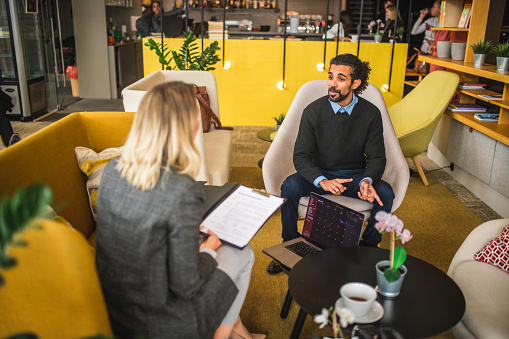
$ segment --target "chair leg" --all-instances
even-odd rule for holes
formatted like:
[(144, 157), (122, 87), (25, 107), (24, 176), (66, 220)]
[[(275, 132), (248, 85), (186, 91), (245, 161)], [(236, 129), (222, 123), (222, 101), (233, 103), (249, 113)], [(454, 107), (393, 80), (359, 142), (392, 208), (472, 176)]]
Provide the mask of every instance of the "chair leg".
[(429, 184), (422, 168), (416, 156), (414, 157), (412, 157), (412, 159), (414, 163), (423, 182), (425, 186), (428, 186)]
[(280, 316), (282, 319), (286, 319), (291, 305), (293, 299), (289, 291), (288, 291), (281, 311)]
[(301, 308), (300, 310), (290, 337), (290, 339), (298, 339), (300, 335), (302, 329), (307, 316), (307, 313)]

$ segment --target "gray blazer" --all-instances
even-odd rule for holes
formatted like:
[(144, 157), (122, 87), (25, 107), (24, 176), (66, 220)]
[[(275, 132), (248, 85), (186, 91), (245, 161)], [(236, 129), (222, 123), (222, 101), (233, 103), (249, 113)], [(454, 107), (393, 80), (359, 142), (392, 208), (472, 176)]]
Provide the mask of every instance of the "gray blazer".
[(102, 177), (98, 195), (97, 246), (96, 263), (114, 334), (119, 338), (211, 338), (228, 311), (238, 291), (232, 280), (222, 271), (217, 268), (217, 263), (208, 253), (199, 253), (199, 233), (204, 197), (203, 187), (188, 176), (162, 171), (160, 180), (152, 190), (142, 191), (129, 184), (115, 168), (118, 159), (112, 159), (106, 167)]

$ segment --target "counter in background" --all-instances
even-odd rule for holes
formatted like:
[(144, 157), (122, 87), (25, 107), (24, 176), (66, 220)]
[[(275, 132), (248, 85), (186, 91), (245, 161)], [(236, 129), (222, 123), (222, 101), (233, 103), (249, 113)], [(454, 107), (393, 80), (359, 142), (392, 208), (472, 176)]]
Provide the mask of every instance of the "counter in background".
[[(285, 90), (279, 90), (276, 85), (283, 77), (283, 40), (251, 40), (231, 39), (225, 41), (225, 61), (229, 61), (232, 66), (228, 69), (222, 69), (222, 62), (216, 64), (216, 70), (212, 71), (216, 77), (218, 88), (221, 121), (224, 125), (243, 126), (267, 126), (274, 125), (273, 116), (287, 111), (298, 89), (306, 82), (319, 79), (327, 79), (327, 72), (317, 70), (317, 64), (323, 62), (324, 46), (322, 41), (286, 41)], [(361, 60), (369, 62), (372, 69), (370, 81), (379, 88), (388, 83), (391, 60), (392, 43), (361, 43), (359, 54)], [(408, 44), (396, 44), (395, 48), (391, 84), (391, 92), (382, 92), (388, 106), (402, 99)], [(143, 45), (144, 74), (147, 75), (162, 68), (155, 53)], [(339, 42), (339, 53), (357, 53), (357, 43)], [(336, 42), (327, 42), (326, 71), (328, 68), (328, 63), (336, 54)], [(165, 39), (165, 45), (172, 50), (177, 50), (181, 47), (182, 39)], [(213, 40), (204, 39), (204, 45), (208, 46)], [(221, 59), (223, 50), (218, 52)], [(197, 40), (200, 47), (202, 40)], [(222, 41), (218, 42), (222, 49)]]
[(135, 82), (143, 77), (143, 56), (142, 41), (139, 40), (108, 45), (109, 68), (110, 72), (110, 84), (111, 98), (120, 98), (122, 90), (129, 85)]

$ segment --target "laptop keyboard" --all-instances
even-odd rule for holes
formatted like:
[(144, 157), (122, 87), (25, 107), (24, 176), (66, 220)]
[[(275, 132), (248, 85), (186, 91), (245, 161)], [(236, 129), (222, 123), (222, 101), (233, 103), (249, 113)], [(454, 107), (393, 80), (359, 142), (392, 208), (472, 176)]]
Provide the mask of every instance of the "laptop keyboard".
[(302, 241), (300, 241), (286, 246), (285, 247), (292, 252), (302, 257), (318, 252), (319, 250)]

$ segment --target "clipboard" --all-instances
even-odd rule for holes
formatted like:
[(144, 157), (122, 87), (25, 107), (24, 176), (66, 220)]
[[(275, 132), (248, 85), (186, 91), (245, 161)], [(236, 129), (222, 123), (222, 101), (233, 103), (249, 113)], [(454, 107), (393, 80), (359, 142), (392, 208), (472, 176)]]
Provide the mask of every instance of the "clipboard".
[[(218, 235), (221, 241), (238, 248), (244, 248), (251, 240), (266, 222), (284, 202), (284, 198), (269, 194), (263, 191), (237, 184), (229, 183), (220, 187), (206, 189), (206, 206), (209, 206), (204, 215), (202, 233), (206, 234), (209, 229)], [(218, 199), (216, 199), (220, 192), (226, 192)]]

